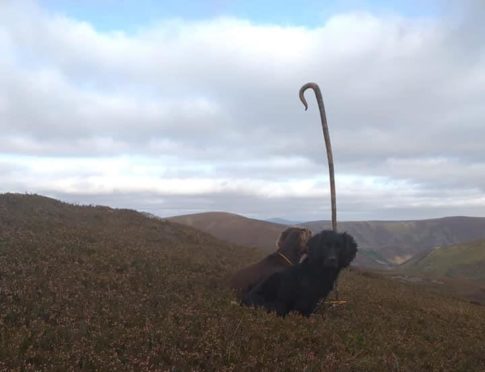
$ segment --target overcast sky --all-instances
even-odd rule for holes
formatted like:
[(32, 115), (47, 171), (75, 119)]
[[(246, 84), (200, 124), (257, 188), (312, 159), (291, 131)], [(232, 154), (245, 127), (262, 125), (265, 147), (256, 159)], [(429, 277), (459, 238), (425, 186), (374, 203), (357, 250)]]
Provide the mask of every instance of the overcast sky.
[(317, 81), (323, 92), (334, 153), (339, 220), (392, 219), (416, 219), (458, 215), (485, 216), (485, 3), (481, 1), (392, 1), (318, 1), (193, 0), (187, 1), (115, 0), (48, 0), (42, 1), (0, 0), (0, 192), (38, 193), (71, 202), (132, 208), (164, 216), (219, 210), (260, 218), (280, 217), (298, 220), (330, 219), (328, 169), (314, 93), (307, 91), (309, 108), (306, 112), (297, 95), (301, 84)]

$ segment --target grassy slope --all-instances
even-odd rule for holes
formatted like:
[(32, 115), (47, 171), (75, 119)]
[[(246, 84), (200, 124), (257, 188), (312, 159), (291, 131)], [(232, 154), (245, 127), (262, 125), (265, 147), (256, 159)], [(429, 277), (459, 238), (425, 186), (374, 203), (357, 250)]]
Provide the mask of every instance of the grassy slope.
[(219, 212), (209, 212), (205, 213), (178, 216), (169, 218), (168, 220), (186, 225), (208, 233), (224, 241), (249, 247), (257, 247), (269, 251), (274, 251), (275, 243), (280, 234), (287, 227), (284, 225), (253, 219), (231, 213)]
[(410, 273), (418, 273), (441, 277), (461, 278), (485, 281), (485, 240), (473, 242), (447, 247), (436, 249), (431, 252), (417, 262), (413, 262), (408, 265), (404, 265), (403, 270)]
[[(365, 221), (339, 222), (339, 230), (348, 232), (354, 236), (361, 249), (357, 257), (355, 264), (362, 267), (384, 269), (399, 265), (438, 246), (446, 246), (485, 238), (485, 218), (469, 217), (449, 217), (437, 219), (410, 221)], [(174, 217), (168, 220), (185, 224), (209, 233), (222, 240), (241, 245), (258, 247), (273, 251), (275, 239), (285, 226), (248, 218), (228, 213), (214, 212), (196, 214)], [(315, 231), (331, 228), (330, 221), (315, 221), (301, 224)]]
[(230, 304), (231, 295), (223, 283), (230, 272), (256, 259), (258, 252), (228, 245), (187, 227), (147, 218), (135, 212), (102, 208), (68, 206), (45, 198), (8, 195), (0, 197), (0, 369), (73, 369), (132, 370), (165, 369), (172, 365), (181, 369), (228, 370), (412, 370), (485, 370), (485, 308), (460, 301), (421, 291), (418, 287), (385, 279), (378, 275), (355, 271), (345, 273), (340, 282), (341, 296), (350, 301), (346, 305), (322, 309), (310, 319), (292, 315), (282, 320), (270, 314)]
[[(224, 241), (249, 247), (257, 247), (269, 252), (275, 251), (275, 243), (280, 234), (287, 226), (270, 222), (247, 218), (239, 215), (222, 212), (208, 212), (204, 213), (178, 216), (169, 218), (168, 220), (186, 225), (208, 233)], [(390, 265), (383, 256), (372, 250), (364, 250), (360, 249), (354, 264), (362, 267), (371, 268), (388, 268)], [(325, 228), (331, 229), (330, 221)], [(320, 231), (322, 228), (314, 229), (314, 231)], [(310, 225), (309, 228), (314, 227)]]

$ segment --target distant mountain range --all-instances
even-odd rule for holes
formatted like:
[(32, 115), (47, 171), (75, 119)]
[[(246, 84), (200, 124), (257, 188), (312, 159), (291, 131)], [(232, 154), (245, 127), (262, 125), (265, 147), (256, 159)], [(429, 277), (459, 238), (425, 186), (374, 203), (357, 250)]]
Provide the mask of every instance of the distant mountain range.
[[(359, 253), (356, 261), (356, 265), (370, 268), (387, 269), (393, 268), (417, 257), (428, 254), (433, 248), (448, 246), (477, 240), (485, 239), (485, 218), (469, 217), (448, 217), (444, 218), (412, 221), (377, 221), (339, 222), (339, 231), (346, 231), (353, 235), (359, 245)], [(217, 212), (172, 217), (168, 220), (191, 226), (211, 234), (223, 240), (242, 245), (259, 247), (269, 251), (274, 249), (274, 244), (279, 234), (287, 227), (285, 225), (252, 219), (233, 214)], [(330, 221), (315, 221), (300, 224), (315, 232), (325, 229), (331, 229)]]

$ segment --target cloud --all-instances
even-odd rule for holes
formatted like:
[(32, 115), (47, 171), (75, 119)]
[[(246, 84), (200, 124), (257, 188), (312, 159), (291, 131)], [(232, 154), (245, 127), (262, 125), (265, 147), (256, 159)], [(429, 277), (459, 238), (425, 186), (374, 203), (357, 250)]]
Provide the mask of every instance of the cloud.
[(98, 196), (113, 204), (130, 194), (137, 209), (161, 198), (176, 212), (175, 200), (196, 210), (224, 209), (256, 216), (292, 216), (297, 209), (301, 217), (317, 215), (313, 206), (328, 195), (326, 162), (316, 104), (307, 91), (310, 108), (306, 113), (297, 98), (298, 88), (307, 81), (318, 81), (324, 94), (336, 164), (339, 199), (343, 218), (420, 217), (441, 213), (482, 215), (485, 166), (482, 144), (485, 133), (485, 63), (484, 30), (479, 15), (484, 13), (480, 2), (465, 2), (459, 17), (410, 18), (361, 12), (336, 15), (317, 28), (258, 24), (236, 18), (218, 18), (201, 21), (167, 20), (133, 33), (98, 31), (88, 23), (47, 11), (32, 2), (7, 2), (0, 4), (0, 89), (0, 141), (1, 187), (3, 191), (40, 191), (69, 198), (84, 194), (86, 203)]

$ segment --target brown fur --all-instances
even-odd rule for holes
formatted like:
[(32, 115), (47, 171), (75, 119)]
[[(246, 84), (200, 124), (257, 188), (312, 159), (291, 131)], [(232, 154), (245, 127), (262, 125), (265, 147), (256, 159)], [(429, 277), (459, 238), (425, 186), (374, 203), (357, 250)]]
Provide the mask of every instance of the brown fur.
[(233, 276), (230, 281), (231, 288), (235, 290), (237, 297), (241, 299), (257, 284), (276, 272), (278, 272), (292, 266), (284, 257), (286, 257), (293, 265), (298, 263), (303, 255), (307, 253), (307, 243), (312, 234), (310, 230), (302, 228), (290, 227), (281, 233), (276, 244), (278, 248), (276, 252), (269, 255), (260, 261), (237, 272)]

